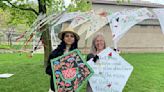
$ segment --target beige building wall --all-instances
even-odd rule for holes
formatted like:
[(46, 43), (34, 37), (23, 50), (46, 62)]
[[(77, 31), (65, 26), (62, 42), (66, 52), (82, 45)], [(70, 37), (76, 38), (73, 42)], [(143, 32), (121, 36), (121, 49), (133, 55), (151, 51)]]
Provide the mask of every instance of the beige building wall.
[(164, 52), (164, 36), (161, 31), (159, 26), (136, 26), (129, 30), (129, 31), (119, 42), (118, 47), (124, 52)]

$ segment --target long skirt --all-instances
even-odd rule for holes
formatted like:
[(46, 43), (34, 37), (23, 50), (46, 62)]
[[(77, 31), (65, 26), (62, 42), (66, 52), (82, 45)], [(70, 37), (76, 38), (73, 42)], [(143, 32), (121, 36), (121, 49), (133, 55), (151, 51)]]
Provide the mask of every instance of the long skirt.
[(86, 92), (93, 92), (91, 87), (88, 81), (87, 84)]

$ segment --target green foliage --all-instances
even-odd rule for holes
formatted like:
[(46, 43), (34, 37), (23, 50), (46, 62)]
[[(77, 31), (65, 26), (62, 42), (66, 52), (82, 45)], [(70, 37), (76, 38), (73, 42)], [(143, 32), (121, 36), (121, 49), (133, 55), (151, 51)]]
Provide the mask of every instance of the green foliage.
[(28, 29), (35, 19), (37, 17), (31, 12), (22, 11), (18, 9), (13, 9), (15, 10), (11, 9), (9, 9), (9, 8), (1, 12), (0, 10), (0, 14), (1, 14), (0, 20), (1, 18), (2, 16), (3, 21), (2, 19), (2, 23), (1, 20), (0, 21), (1, 26), (8, 28), (8, 27), (12, 27), (19, 28), (17, 27), (21, 24), (22, 26), (24, 23), (25, 27), (24, 25), (24, 30)]
[(28, 12), (17, 9), (13, 9), (15, 10), (11, 10), (10, 12), (12, 16), (11, 15), (11, 20), (7, 23), (11, 25), (25, 24), (29, 26), (32, 24), (36, 17), (32, 12)]
[[(38, 7), (37, 3), (28, 2), (31, 0), (17, 0), (13, 3), (11, 3), (15, 6), (13, 6), (9, 4), (6, 4), (2, 1), (9, 1), (7, 0), (1, 0), (0, 3), (0, 8), (5, 10), (4, 13), (8, 13), (8, 17), (6, 21), (5, 19), (5, 24), (9, 26), (14, 26), (16, 27), (17, 25), (24, 24), (26, 25), (26, 30), (31, 25), (36, 18), (37, 17), (33, 11), (30, 11), (22, 10), (22, 8), (32, 8), (37, 11), (39, 7)], [(48, 13), (52, 14), (50, 13), (54, 12), (52, 13), (57, 13), (62, 11), (66, 9), (68, 9), (69, 12), (82, 11), (86, 11), (91, 9), (91, 2), (90, 4), (88, 0), (73, 0), (71, 1), (75, 3), (74, 4), (70, 4), (67, 8), (64, 4), (64, 0), (41, 0), (41, 3), (44, 4), (46, 3), (47, 11), (49, 11)]]
[(64, 2), (63, 0), (55, 0), (57, 1), (52, 1), (52, 5), (54, 6), (50, 7), (53, 9), (55, 13), (63, 11), (64, 7), (65, 9)]
[(0, 8), (0, 27), (4, 27), (8, 25), (6, 24), (10, 21), (7, 19), (10, 19), (10, 13)]
[(4, 10), (4, 8), (5, 10), (8, 6), (2, 2), (4, 0), (0, 0), (0, 8)]
[(0, 49), (10, 49), (10, 46), (8, 45), (0, 45)]
[(91, 6), (93, 6), (90, 4), (92, 3), (87, 0), (78, 0), (80, 1), (77, 0), (76, 3), (76, 5), (70, 5), (68, 8), (68, 10), (69, 12), (82, 11), (82, 12), (91, 10)]
[[(3, 27), (4, 26), (7, 28), (13, 27), (17, 29), (19, 26), (20, 25), (24, 25), (23, 28), (24, 28), (23, 31), (27, 30), (31, 25), (36, 18), (36, 15), (32, 12), (31, 11), (27, 12), (28, 11), (17, 9), (19, 8), (14, 8), (3, 3), (2, 2), (1, 0), (0, 3), (0, 13), (2, 16), (2, 12), (4, 16), (3, 17), (3, 25), (4, 23)], [(21, 8), (34, 7), (36, 7), (34, 4), (30, 3), (17, 5), (18, 2), (21, 1), (25, 1), (23, 0), (16, 0), (18, 1), (12, 4), (19, 6), (17, 7)], [(2, 0), (4, 1), (6, 0)], [(2, 10), (3, 8), (3, 11)]]
[(126, 2), (130, 3), (131, 0), (117, 0), (117, 3), (121, 3)]
[(51, 5), (47, 7), (49, 7), (48, 10), (49, 11), (55, 13), (53, 12), (57, 13), (60, 12), (64, 10), (67, 10), (69, 12), (81, 11), (84, 12), (82, 11), (87, 11), (91, 10), (91, 6), (93, 6), (90, 4), (92, 3), (87, 0), (71, 0), (71, 4), (69, 6), (65, 6), (64, 1), (65, 0), (53, 0), (47, 5)]

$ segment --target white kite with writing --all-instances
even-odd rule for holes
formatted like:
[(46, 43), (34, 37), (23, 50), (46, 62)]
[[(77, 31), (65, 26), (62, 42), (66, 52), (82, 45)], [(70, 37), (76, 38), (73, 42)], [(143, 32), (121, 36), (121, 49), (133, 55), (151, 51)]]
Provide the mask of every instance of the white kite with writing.
[(126, 84), (127, 81), (129, 77), (130, 76), (133, 69), (133, 66), (131, 65), (119, 55), (114, 51), (110, 48), (109, 47), (107, 48), (98, 54), (99, 59), (95, 64), (92, 60), (91, 58), (88, 62), (88, 63), (92, 68), (94, 70), (94, 74), (93, 75), (89, 80), (89, 82), (93, 91), (94, 92), (122, 92), (123, 89)]

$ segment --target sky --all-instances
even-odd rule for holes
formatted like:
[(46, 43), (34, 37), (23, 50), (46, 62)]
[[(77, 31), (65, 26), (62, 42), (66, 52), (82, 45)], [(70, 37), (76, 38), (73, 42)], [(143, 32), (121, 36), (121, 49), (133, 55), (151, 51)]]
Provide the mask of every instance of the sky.
[(64, 0), (66, 8), (69, 4), (70, 4), (71, 0)]
[(164, 6), (164, 0), (141, 0), (144, 1), (148, 1), (152, 3), (156, 3), (163, 4)]

